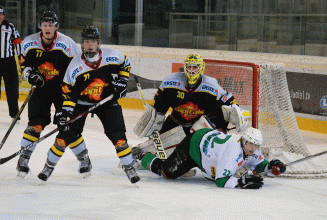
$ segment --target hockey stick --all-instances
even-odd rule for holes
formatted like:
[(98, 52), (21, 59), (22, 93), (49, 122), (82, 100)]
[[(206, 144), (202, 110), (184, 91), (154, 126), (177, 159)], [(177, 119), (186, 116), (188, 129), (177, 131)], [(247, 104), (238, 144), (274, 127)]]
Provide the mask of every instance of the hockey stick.
[(32, 86), (31, 90), (30, 90), (28, 95), (24, 102), (19, 111), (15, 117), (12, 123), (7, 132), (2, 140), (0, 144), (0, 151), (8, 137), (19, 118), (26, 105), (29, 101), (36, 87), (37, 86)]
[[(159, 132), (155, 130), (151, 136), (152, 140), (153, 138), (153, 143), (155, 147), (157, 150), (158, 155), (161, 160), (166, 160), (167, 158), (166, 152), (164, 151), (164, 147), (163, 147)], [(145, 108), (146, 104), (142, 91), (141, 86), (136, 75), (134, 75), (134, 80), (135, 78), (136, 85), (141, 96), (141, 98), (144, 106)]]
[(286, 166), (290, 166), (294, 164), (299, 163), (306, 160), (322, 155), (327, 153), (327, 151), (325, 151), (312, 155), (305, 157), (304, 158), (293, 161), (286, 164), (284, 165)]
[[(0, 158), (0, 164), (4, 164), (18, 155), (19, 155), (25, 150), (30, 148), (34, 146), (45, 139), (58, 131), (58, 127), (47, 134), (43, 136), (36, 141), (32, 143), (23, 149), (20, 150), (13, 154), (8, 157), (4, 158)], [(66, 125), (67, 125), (74, 122), (95, 109), (100, 106), (104, 104), (105, 102), (109, 101), (113, 98), (113, 94), (112, 94), (101, 101), (94, 105), (90, 108), (67, 122)]]

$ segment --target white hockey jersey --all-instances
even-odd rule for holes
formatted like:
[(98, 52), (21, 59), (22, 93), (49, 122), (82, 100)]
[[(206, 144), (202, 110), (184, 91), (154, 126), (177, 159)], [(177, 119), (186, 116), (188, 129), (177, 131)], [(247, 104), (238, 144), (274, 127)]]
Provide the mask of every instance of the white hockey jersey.
[(192, 138), (190, 150), (190, 155), (198, 165), (200, 169), (208, 175), (207, 178), (211, 179), (217, 182), (217, 180), (228, 177), (229, 178), (223, 187), (228, 188), (235, 188), (238, 184), (238, 179), (232, 176), (242, 167), (246, 165), (250, 170), (255, 170), (256, 166), (265, 161), (265, 159), (259, 148), (252, 156), (245, 157), (241, 145), (241, 135), (227, 135), (217, 130), (203, 129), (196, 132)]

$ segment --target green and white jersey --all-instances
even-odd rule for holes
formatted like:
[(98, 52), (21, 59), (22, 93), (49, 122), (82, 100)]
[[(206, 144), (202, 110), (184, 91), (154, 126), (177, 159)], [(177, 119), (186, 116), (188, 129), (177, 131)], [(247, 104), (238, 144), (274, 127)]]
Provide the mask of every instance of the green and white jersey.
[(217, 130), (206, 129), (202, 129), (196, 132), (195, 132), (191, 140), (190, 153), (191, 157), (198, 165), (201, 170), (206, 173), (208, 178), (216, 182), (217, 187), (234, 188), (238, 185), (238, 179), (232, 176), (241, 168), (246, 165), (252, 170), (255, 170), (262, 173), (267, 163), (259, 148), (252, 156), (245, 157), (243, 151), (241, 144), (241, 135), (227, 135)]

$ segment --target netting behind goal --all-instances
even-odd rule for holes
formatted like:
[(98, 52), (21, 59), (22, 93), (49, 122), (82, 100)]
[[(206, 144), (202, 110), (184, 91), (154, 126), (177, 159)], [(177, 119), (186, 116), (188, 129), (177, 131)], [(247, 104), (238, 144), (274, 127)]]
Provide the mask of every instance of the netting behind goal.
[[(304, 142), (297, 124), (290, 98), (286, 77), (286, 72), (284, 64), (274, 64), (272, 63), (258, 64), (246, 62), (241, 62), (214, 60), (205, 60), (206, 64), (206, 75), (216, 78), (221, 86), (227, 91), (232, 92), (239, 105), (243, 108), (251, 111), (252, 117), (252, 121), (248, 125), (258, 128), (262, 131), (264, 140), (263, 144), (261, 148), (268, 160), (275, 158), (282, 160), (285, 164), (308, 156), (312, 154)], [(300, 178), (324, 177), (327, 171), (326, 158), (319, 157), (287, 167), (287, 171), (285, 176)]]

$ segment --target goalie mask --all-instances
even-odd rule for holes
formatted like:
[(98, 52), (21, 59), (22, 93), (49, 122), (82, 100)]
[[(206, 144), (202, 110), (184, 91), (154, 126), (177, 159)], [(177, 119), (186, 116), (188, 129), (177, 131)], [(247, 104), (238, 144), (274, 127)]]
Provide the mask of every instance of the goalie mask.
[(44, 11), (42, 15), (39, 22), (39, 27), (41, 27), (42, 23), (47, 22), (51, 23), (53, 25), (57, 28), (59, 27), (58, 20), (58, 18), (55, 12), (49, 11)]
[(184, 62), (184, 71), (187, 81), (187, 87), (192, 89), (193, 88), (197, 87), (201, 81), (202, 74), (204, 73), (205, 65), (204, 61), (203, 60), (200, 55), (194, 54), (189, 54)]
[[(93, 26), (88, 26), (82, 31), (81, 36), (82, 40), (82, 44), (81, 48), (84, 55), (86, 59), (90, 60), (88, 61), (98, 60), (97, 57), (98, 56), (99, 56), (100, 38), (100, 34), (97, 28)], [(85, 40), (89, 40), (92, 43), (94, 40), (97, 44), (97, 47), (95, 51), (93, 50), (84, 48), (83, 45)]]
[(242, 137), (242, 141), (243, 149), (246, 155), (247, 156), (251, 156), (260, 146), (263, 142), (263, 139), (262, 134), (260, 130), (252, 127), (249, 127), (244, 133)]

